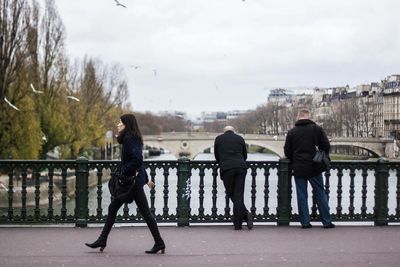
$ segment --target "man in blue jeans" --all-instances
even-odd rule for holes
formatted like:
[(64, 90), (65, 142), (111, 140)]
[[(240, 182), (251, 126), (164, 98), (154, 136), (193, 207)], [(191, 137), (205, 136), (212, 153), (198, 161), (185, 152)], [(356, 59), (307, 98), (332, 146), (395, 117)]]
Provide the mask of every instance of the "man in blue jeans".
[(298, 208), (301, 226), (304, 229), (311, 228), (308, 201), (307, 183), (309, 182), (314, 190), (315, 197), (322, 223), (324, 228), (334, 228), (335, 226), (332, 222), (329, 210), (328, 201), (323, 182), (322, 173), (325, 167), (321, 164), (313, 162), (313, 158), (316, 152), (316, 147), (324, 151), (329, 156), (330, 145), (329, 141), (323, 129), (310, 119), (310, 112), (304, 109), (299, 111), (295, 125), (287, 134), (284, 150), (285, 156), (292, 162), (293, 173), (296, 186)]

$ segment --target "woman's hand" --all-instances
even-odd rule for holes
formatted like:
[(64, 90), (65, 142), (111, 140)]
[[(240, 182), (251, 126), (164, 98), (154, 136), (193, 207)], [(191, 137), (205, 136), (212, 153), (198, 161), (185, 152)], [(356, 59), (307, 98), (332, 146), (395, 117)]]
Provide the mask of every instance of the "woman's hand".
[(150, 189), (154, 188), (155, 184), (150, 178), (147, 184), (147, 185)]

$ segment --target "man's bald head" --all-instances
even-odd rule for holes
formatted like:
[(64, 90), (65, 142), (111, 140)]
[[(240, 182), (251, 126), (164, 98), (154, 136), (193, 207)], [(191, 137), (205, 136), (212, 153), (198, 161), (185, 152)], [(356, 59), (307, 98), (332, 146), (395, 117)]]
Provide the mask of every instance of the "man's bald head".
[(230, 131), (235, 132), (235, 130), (233, 126), (225, 126), (223, 130), (225, 132)]

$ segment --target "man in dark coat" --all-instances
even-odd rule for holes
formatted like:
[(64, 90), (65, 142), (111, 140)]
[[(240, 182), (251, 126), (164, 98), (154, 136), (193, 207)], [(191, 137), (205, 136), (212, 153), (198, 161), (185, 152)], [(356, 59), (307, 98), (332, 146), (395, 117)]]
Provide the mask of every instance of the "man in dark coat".
[(246, 160), (247, 158), (247, 152), (244, 139), (240, 136), (234, 133), (234, 129), (231, 125), (224, 128), (224, 133), (220, 135), (215, 139), (214, 148), (214, 154), (217, 162), (220, 168), (220, 174), (225, 187), (227, 196), (233, 201), (233, 219), (235, 230), (242, 230), (242, 222), (246, 221), (248, 229), (252, 229), (253, 225), (252, 216), (245, 207), (244, 200), (244, 193), (245, 181), (247, 170)]
[(310, 114), (308, 110), (300, 110), (294, 127), (288, 132), (284, 148), (285, 156), (292, 162), (293, 173), (296, 186), (297, 199), (300, 221), (302, 228), (311, 228), (308, 203), (307, 182), (310, 182), (314, 192), (318, 207), (319, 212), (324, 228), (332, 228), (335, 226), (332, 222), (329, 210), (327, 196), (324, 187), (322, 175), (324, 168), (321, 164), (313, 162), (313, 158), (316, 152), (316, 147), (324, 151), (329, 156), (330, 145), (329, 141), (323, 129), (310, 119)]

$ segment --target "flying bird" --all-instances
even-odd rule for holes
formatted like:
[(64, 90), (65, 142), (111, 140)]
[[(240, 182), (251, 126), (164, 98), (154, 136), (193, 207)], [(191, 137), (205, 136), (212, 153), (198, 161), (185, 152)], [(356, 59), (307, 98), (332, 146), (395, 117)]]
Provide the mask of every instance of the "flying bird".
[(157, 70), (155, 69), (153, 69), (154, 76), (157, 76)]
[(122, 7), (127, 8), (127, 7), (116, 0), (113, 1), (115, 1), (117, 6), (121, 6)]
[(43, 91), (36, 90), (33, 85), (34, 84), (30, 83), (30, 86), (33, 92), (33, 93), (38, 94), (43, 94)]
[(66, 96), (66, 98), (79, 102), (80, 100), (77, 98), (73, 96)]
[(136, 65), (131, 65), (129, 66), (135, 69), (138, 69), (143, 67), (144, 66)]
[(0, 187), (6, 190), (7, 192), (8, 190), (8, 188), (2, 183), (0, 183)]
[(4, 100), (9, 106), (18, 111), (20, 111), (17, 107), (10, 102), (5, 96), (4, 99)]

